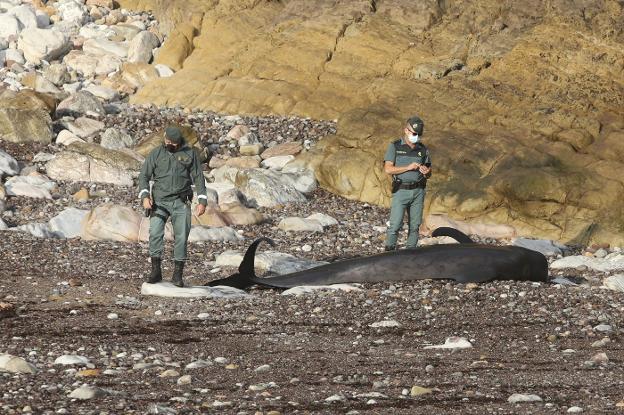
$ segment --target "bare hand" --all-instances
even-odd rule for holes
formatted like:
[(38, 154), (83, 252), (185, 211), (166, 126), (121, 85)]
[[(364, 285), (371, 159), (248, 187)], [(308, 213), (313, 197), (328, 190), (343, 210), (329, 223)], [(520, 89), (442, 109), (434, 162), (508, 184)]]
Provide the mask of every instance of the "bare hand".
[(143, 199), (143, 205), (144, 209), (151, 209), (153, 204), (150, 198), (147, 197)]
[(206, 206), (202, 204), (198, 204), (196, 207), (196, 208), (195, 212), (197, 216), (200, 216), (204, 214), (206, 209)]
[(417, 170), (422, 166), (415, 162), (413, 162), (409, 164), (409, 170)]
[(419, 169), (420, 173), (424, 175), (428, 175), (431, 170), (431, 168), (424, 165), (421, 165)]

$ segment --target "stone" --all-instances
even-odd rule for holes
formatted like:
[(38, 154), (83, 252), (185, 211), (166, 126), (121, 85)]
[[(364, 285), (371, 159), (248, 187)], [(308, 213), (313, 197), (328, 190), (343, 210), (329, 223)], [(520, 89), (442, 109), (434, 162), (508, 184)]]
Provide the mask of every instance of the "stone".
[(149, 63), (152, 58), (152, 50), (159, 46), (160, 42), (156, 35), (148, 31), (142, 31), (132, 38), (128, 46), (128, 62), (138, 62)]
[(79, 91), (59, 103), (56, 109), (56, 116), (59, 117), (67, 116), (78, 117), (86, 114), (93, 113), (99, 115), (105, 115), (105, 111), (100, 101), (91, 93), (84, 91)]
[(603, 285), (607, 288), (615, 291), (624, 292), (624, 274), (617, 274), (608, 277), (603, 280)]
[[(125, 40), (126, 41), (132, 41), (142, 30), (135, 25), (122, 23), (110, 27), (115, 32), (117, 37)], [(130, 46), (130, 44), (127, 45)]]
[(108, 392), (101, 388), (87, 385), (83, 385), (78, 388), (72, 391), (68, 396), (69, 398), (82, 400), (86, 400), (104, 397), (104, 396), (108, 395)]
[(295, 287), (285, 290), (280, 294), (284, 296), (292, 295), (297, 296), (313, 294), (320, 292), (332, 291), (349, 292), (353, 292), (362, 291), (362, 289), (353, 285), (347, 284), (334, 284), (330, 285), (304, 286)]
[(48, 30), (36, 28), (26, 28), (20, 34), (18, 42), (18, 48), (22, 50), (27, 61), (34, 64), (38, 64), (42, 60), (51, 61), (60, 57), (70, 50), (70, 44), (68, 39), (64, 34), (54, 30)]
[(84, 142), (84, 141), (68, 130), (61, 130), (57, 136), (56, 141), (57, 144), (62, 144), (60, 145), (68, 146), (73, 143), (78, 142)]
[(34, 91), (20, 91), (16, 93), (6, 90), (0, 92), (0, 139), (16, 143), (38, 142), (47, 144), (51, 142), (53, 137), (52, 132), (51, 120), (48, 109), (44, 100), (39, 97)]
[(254, 206), (269, 207), (290, 203), (305, 202), (306, 200), (305, 196), (298, 191), (291, 185), (283, 182), (278, 174), (273, 174), (270, 170), (254, 169), (250, 169), (237, 172), (234, 185), (244, 194), (246, 199)]
[(278, 228), (284, 231), (291, 232), (289, 231), (300, 232), (322, 232), (324, 228), (318, 221), (312, 219), (308, 220), (302, 218), (296, 217), (289, 217), (281, 219), (278, 224)]
[(425, 346), (424, 349), (465, 349), (473, 347), (471, 343), (466, 339), (461, 337), (457, 337), (453, 336), (446, 339), (444, 345), (435, 345)]
[(254, 143), (256, 144), (251, 144), (241, 145), (239, 149), (240, 154), (243, 156), (257, 156), (263, 151), (264, 147), (261, 143)]
[(284, 156), (276, 156), (264, 159), (261, 163), (262, 167), (271, 169), (276, 170), (282, 170), (283, 167), (291, 161), (294, 160), (294, 156), (290, 155), (286, 155)]
[(110, 88), (99, 85), (92, 84), (82, 89), (105, 101), (113, 101), (119, 99), (119, 95), (118, 92)]
[(0, 14), (0, 38), (8, 39), (12, 37), (17, 38), (21, 30), (20, 25), (18, 20), (15, 16), (8, 14)]
[(568, 250), (566, 246), (555, 241), (547, 240), (537, 240), (522, 238), (516, 238), (512, 240), (512, 245), (522, 247), (539, 252), (545, 255), (550, 256), (559, 255)]
[(224, 227), (212, 228), (201, 226), (193, 226), (191, 229), (188, 240), (189, 242), (210, 241), (224, 241), (237, 242), (244, 239), (236, 230), (229, 227)]
[(74, 202), (78, 203), (82, 202), (87, 201), (90, 199), (90, 195), (88, 189), (84, 187), (83, 187), (78, 191), (72, 195)]
[[(141, 214), (130, 207), (117, 205), (110, 203), (106, 203), (96, 207), (90, 211), (82, 224), (82, 232), (81, 237), (86, 240), (105, 240), (129, 242), (147, 241), (149, 236), (149, 218), (146, 218)], [(165, 236), (166, 240), (172, 240), (172, 228), (169, 221), (165, 228)]]
[(85, 4), (88, 6), (96, 6), (103, 7), (103, 8), (111, 10), (115, 8), (115, 4), (114, 0), (87, 0)]
[[(36, 15), (32, 8), (26, 5), (22, 5), (15, 7), (11, 8), (9, 12), (11, 15), (15, 16), (20, 24), (21, 28), (38, 28), (38, 23)], [(1, 30), (0, 28), (0, 37), (2, 37)], [(3, 25), (0, 21), (0, 27)]]
[(88, 358), (84, 356), (72, 354), (70, 355), (62, 355), (55, 359), (54, 364), (57, 365), (79, 365), (83, 366), (89, 364), (90, 362)]
[(233, 167), (239, 169), (249, 169), (258, 168), (260, 165), (260, 158), (257, 156), (241, 156), (239, 157), (234, 157), (230, 158), (226, 161), (225, 165), (229, 167)]
[(101, 146), (105, 148), (115, 150), (125, 148), (129, 148), (135, 145), (136, 143), (135, 139), (129, 135), (115, 128), (108, 128), (101, 136)]
[(3, 60), (5, 62), (11, 62), (16, 63), (21, 65), (25, 64), (26, 61), (22, 52), (18, 49), (8, 49), (0, 51), (0, 60)]
[(524, 394), (514, 393), (506, 400), (510, 403), (525, 403), (540, 402), (543, 400), (538, 395), (532, 394)]
[(5, 182), (5, 187), (7, 195), (28, 197), (33, 198), (53, 199), (51, 193), (57, 189), (56, 183), (50, 180), (46, 176), (40, 175), (35, 175), (33, 176), (16, 176), (9, 179)]
[(61, 63), (52, 63), (45, 68), (43, 72), (43, 76), (52, 83), (57, 86), (61, 86), (66, 83), (70, 82), (70, 77), (66, 65)]
[(109, 39), (117, 33), (113, 29), (106, 25), (100, 25), (93, 23), (88, 23), (81, 27), (79, 31), (80, 36), (85, 39), (96, 39), (100, 38), (105, 39)]
[(624, 270), (624, 255), (615, 252), (604, 258), (593, 258), (580, 255), (576, 256), (569, 256), (553, 261), (550, 266), (551, 269), (563, 269), (570, 268), (575, 269), (581, 267), (586, 267), (590, 269), (602, 272), (608, 272)]
[(120, 42), (117, 42), (101, 38), (87, 39), (83, 45), (83, 50), (86, 54), (94, 56), (102, 59), (106, 59), (110, 56), (120, 58), (122, 59), (127, 57), (128, 51), (128, 46)]
[(14, 176), (19, 174), (20, 170), (17, 160), (1, 149), (0, 150), (0, 176)]
[(430, 394), (432, 393), (432, 390), (428, 388), (422, 387), (417, 385), (413, 385), (410, 391), (410, 396), (414, 397), (416, 396), (420, 396)]
[(82, 2), (74, 0), (65, 0), (54, 4), (57, 10), (57, 14), (63, 19), (61, 20), (71, 22), (81, 25), (85, 23), (88, 17), (88, 11)]
[(0, 371), (7, 371), (11, 373), (18, 373), (35, 374), (39, 371), (34, 365), (26, 361), (22, 358), (10, 355), (11, 354), (0, 354)]
[(251, 133), (251, 132), (250, 128), (246, 125), (238, 124), (240, 125), (236, 125), (230, 129), (226, 135), (226, 139), (230, 140), (234, 140), (238, 142), (242, 137), (246, 136)]
[(160, 77), (167, 78), (165, 77), (170, 77), (174, 75), (174, 71), (166, 65), (162, 64), (156, 64), (154, 66), (158, 73)]
[(319, 222), (323, 227), (338, 225), (338, 221), (334, 218), (328, 215), (321, 213), (315, 213), (305, 218), (311, 220), (315, 220)]
[(32, 72), (22, 77), (21, 81), (24, 86), (32, 89), (38, 92), (50, 94), (59, 94), (61, 91), (51, 82), (41, 75), (34, 72)]
[(300, 142), (288, 142), (279, 144), (269, 148), (262, 153), (261, 158), (266, 159), (277, 156), (296, 155), (302, 151), (303, 147)]
[(141, 294), (145, 295), (162, 297), (187, 298), (240, 298), (249, 297), (249, 294), (242, 290), (227, 286), (219, 286), (213, 287), (203, 286), (188, 286), (180, 288), (175, 286), (169, 282), (161, 282), (156, 284), (143, 283), (141, 287)]
[(49, 229), (61, 238), (72, 238), (81, 236), (82, 228), (82, 223), (89, 212), (88, 210), (82, 210), (71, 207), (65, 209), (57, 215), (50, 219), (49, 224)]
[[(46, 171), (48, 175), (56, 180), (83, 181), (109, 183), (126, 186), (131, 186), (133, 183), (133, 174), (105, 160), (100, 160), (91, 156), (69, 151), (58, 153), (57, 157), (46, 164)], [(78, 144), (82, 144), (86, 145), (87, 143), (74, 142), (67, 147), (70, 148)], [(129, 157), (121, 153), (120, 156)]]
[(98, 75), (107, 75), (120, 69), (122, 64), (122, 59), (112, 56), (110, 56), (105, 59), (101, 59), (95, 56), (89, 55), (77, 50), (72, 50), (63, 58), (63, 62), (69, 67), (82, 74), (84, 77), (89, 78)]
[(103, 122), (86, 117), (79, 117), (72, 121), (65, 121), (61, 123), (78, 137), (83, 138), (83, 139), (92, 136), (102, 130), (106, 126)]

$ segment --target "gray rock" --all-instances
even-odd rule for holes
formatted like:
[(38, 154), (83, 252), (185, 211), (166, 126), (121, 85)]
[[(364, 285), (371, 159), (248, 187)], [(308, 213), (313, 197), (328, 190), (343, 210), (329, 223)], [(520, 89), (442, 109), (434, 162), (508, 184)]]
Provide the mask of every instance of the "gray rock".
[(89, 39), (84, 42), (83, 46), (83, 50), (86, 54), (98, 57), (106, 60), (109, 56), (120, 58), (126, 58), (128, 53), (128, 46), (123, 43), (100, 38), (98, 39)]
[(5, 176), (14, 176), (19, 174), (20, 168), (17, 161), (11, 156), (7, 153), (0, 149), (0, 177), (4, 175)]
[(566, 246), (551, 240), (537, 240), (522, 238), (517, 238), (512, 241), (512, 245), (523, 247), (531, 250), (536, 251), (548, 256), (551, 255), (558, 255), (562, 253), (567, 250)]
[(79, 91), (61, 102), (57, 107), (56, 112), (57, 117), (69, 116), (78, 117), (90, 113), (94, 113), (102, 115), (105, 115), (105, 111), (100, 101), (91, 93), (84, 91)]
[(540, 402), (543, 400), (538, 395), (532, 394), (524, 394), (514, 393), (508, 398), (508, 402), (511, 403), (523, 403)]
[(32, 8), (26, 5), (22, 5), (20, 6), (14, 7), (9, 10), (9, 14), (10, 14), (16, 17), (20, 24), (21, 28), (38, 28), (38, 23), (36, 15)]
[(9, 179), (4, 185), (8, 195), (38, 198), (52, 199), (51, 192), (57, 188), (56, 183), (50, 180), (46, 177), (42, 175), (36, 175), (32, 176), (16, 176)]
[(235, 230), (229, 227), (222, 227), (216, 228), (200, 226), (193, 226), (191, 229), (188, 240), (191, 242), (206, 241), (230, 241), (234, 242), (242, 240), (244, 238)]
[(0, 59), (4, 62), (12, 61), (17, 63), (21, 65), (25, 64), (26, 61), (23, 54), (20, 50), (16, 49), (5, 49), (7, 50), (0, 51)]
[(90, 363), (88, 358), (84, 356), (76, 355), (63, 355), (54, 360), (54, 365), (85, 365)]
[(89, 118), (85, 117), (80, 117), (73, 121), (63, 121), (62, 125), (71, 131), (75, 135), (81, 138), (86, 138), (91, 136), (104, 129), (105, 125), (103, 122)]
[(198, 298), (202, 297), (209, 298), (241, 298), (250, 296), (245, 291), (230, 287), (213, 287), (203, 286), (177, 287), (169, 282), (160, 282), (162, 283), (153, 284), (143, 283), (141, 287), (141, 294), (154, 296), (165, 297), (192, 298)]
[(284, 231), (291, 232), (322, 232), (324, 229), (322, 225), (319, 221), (312, 219), (307, 219), (296, 217), (288, 217), (283, 219), (278, 223), (278, 228)]
[(89, 212), (88, 210), (82, 210), (71, 207), (69, 207), (48, 221), (50, 230), (60, 237), (63, 238), (72, 238), (80, 236), (82, 227), (82, 223)]
[(603, 285), (608, 288), (612, 290), (617, 291), (624, 292), (624, 274), (618, 274), (607, 277), (603, 281)]
[(74, 399), (86, 400), (103, 397), (109, 394), (108, 391), (101, 388), (87, 385), (84, 385), (72, 391), (68, 396)]
[(13, 356), (9, 354), (0, 354), (0, 371), (7, 371), (11, 373), (24, 373), (33, 374), (37, 373), (38, 369), (32, 364), (19, 357)]
[(115, 128), (109, 128), (101, 135), (101, 146), (110, 149), (115, 150), (119, 149), (132, 147), (136, 144), (136, 140), (131, 136)]
[(71, 79), (66, 65), (61, 63), (52, 63), (44, 69), (43, 74), (44, 77), (55, 85), (60, 87)]

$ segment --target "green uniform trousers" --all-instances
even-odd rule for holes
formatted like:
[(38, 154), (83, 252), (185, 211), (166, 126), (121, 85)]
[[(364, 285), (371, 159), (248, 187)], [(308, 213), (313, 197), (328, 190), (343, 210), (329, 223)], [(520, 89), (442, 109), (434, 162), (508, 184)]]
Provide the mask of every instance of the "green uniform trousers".
[(386, 247), (392, 248), (396, 247), (398, 237), (398, 233), (403, 223), (403, 219), (406, 209), (408, 214), (408, 236), (406, 248), (416, 248), (419, 237), (419, 228), (422, 220), (425, 192), (425, 188), (417, 188), (415, 189), (400, 189), (392, 195), (392, 199), (390, 217), (390, 223), (387, 230)]
[(149, 247), (150, 257), (156, 257), (161, 258), (163, 253), (165, 228), (166, 221), (170, 216), (173, 227), (174, 235), (174, 261), (185, 261), (187, 257), (187, 242), (191, 226), (191, 211), (190, 204), (186, 204), (179, 197), (173, 201), (160, 201), (156, 203), (150, 219), (149, 242)]

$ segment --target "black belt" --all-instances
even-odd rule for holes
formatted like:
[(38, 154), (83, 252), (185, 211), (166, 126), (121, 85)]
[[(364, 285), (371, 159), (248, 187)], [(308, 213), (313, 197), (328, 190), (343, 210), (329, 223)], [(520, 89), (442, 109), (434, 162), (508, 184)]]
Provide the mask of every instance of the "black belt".
[(425, 188), (426, 186), (426, 184), (423, 180), (422, 182), (404, 183), (402, 183), (399, 187), (399, 189), (404, 189), (409, 190), (417, 188)]

